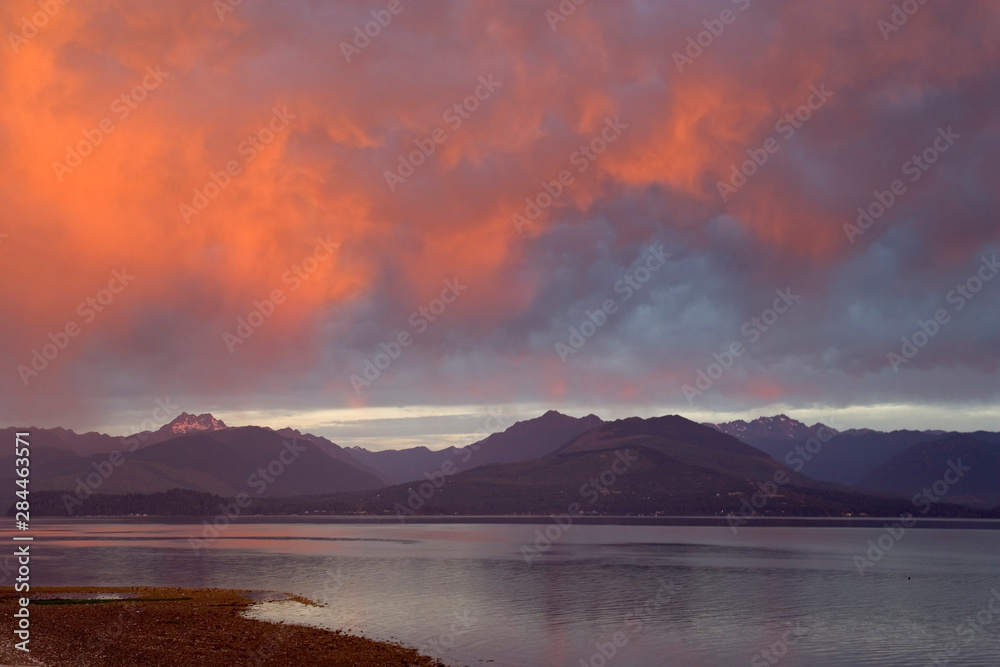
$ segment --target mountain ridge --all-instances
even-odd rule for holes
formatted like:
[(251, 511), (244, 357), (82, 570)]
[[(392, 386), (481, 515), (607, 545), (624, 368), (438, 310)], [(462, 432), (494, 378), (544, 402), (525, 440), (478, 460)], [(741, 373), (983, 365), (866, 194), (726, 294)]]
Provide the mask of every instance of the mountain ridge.
[[(96, 433), (78, 434), (66, 429), (37, 429), (31, 434), (33, 485), (39, 490), (64, 491), (71, 494), (165, 492), (175, 488), (226, 496), (246, 491), (252, 476), (289, 453), (283, 449), (290, 441), (309, 463), (293, 466), (261, 490), (262, 497), (336, 496), (354, 511), (389, 511), (385, 504), (390, 497), (407, 507), (413, 489), (432, 488), (435, 501), (421, 504), (425, 511), (444, 512), (508, 511), (522, 513), (571, 499), (573, 483), (602, 472), (622, 456), (637, 452), (642, 458), (620, 485), (600, 491), (600, 512), (724, 512), (736, 500), (754, 495), (761, 484), (780, 487), (767, 494), (769, 510), (780, 514), (860, 511), (857, 507), (886, 507), (887, 497), (909, 499), (949, 457), (975, 456), (986, 475), (977, 474), (951, 499), (983, 508), (1000, 499), (992, 456), (1000, 450), (1000, 433), (953, 434), (941, 431), (837, 431), (820, 423), (809, 426), (783, 415), (719, 424), (699, 424), (678, 415), (605, 421), (593, 414), (576, 418), (551, 409), (540, 416), (516, 422), (465, 446), (434, 450), (424, 447), (374, 452), (358, 447), (344, 447), (327, 438), (288, 427), (229, 426), (209, 413), (183, 414), (155, 431), (147, 431), (142, 447), (125, 448), (129, 440)], [(0, 462), (0, 484), (12, 485), (13, 458)]]
[(782, 414), (771, 417), (761, 416), (749, 422), (742, 420), (736, 420), (717, 424), (709, 423), (705, 424), (735, 437), (742, 439), (749, 444), (754, 444), (751, 440), (776, 439), (806, 439), (817, 436), (822, 433), (831, 433), (835, 435), (840, 432), (833, 428), (821, 423), (817, 423), (811, 426)]

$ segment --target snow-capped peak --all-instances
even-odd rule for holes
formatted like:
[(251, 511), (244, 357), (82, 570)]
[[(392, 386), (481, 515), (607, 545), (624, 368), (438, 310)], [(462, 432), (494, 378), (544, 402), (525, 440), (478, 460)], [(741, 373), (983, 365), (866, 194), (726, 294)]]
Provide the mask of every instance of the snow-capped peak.
[(199, 415), (194, 415), (184, 412), (168, 424), (164, 426), (162, 430), (166, 430), (175, 434), (184, 434), (196, 431), (214, 431), (227, 428), (226, 424), (207, 413)]
[(804, 440), (817, 434), (821, 430), (834, 434), (838, 434), (836, 430), (819, 423), (810, 427), (801, 422), (782, 414), (771, 417), (762, 416), (748, 423), (742, 419), (726, 423), (709, 425), (727, 434), (731, 435), (751, 444), (757, 441), (765, 439), (781, 439)]

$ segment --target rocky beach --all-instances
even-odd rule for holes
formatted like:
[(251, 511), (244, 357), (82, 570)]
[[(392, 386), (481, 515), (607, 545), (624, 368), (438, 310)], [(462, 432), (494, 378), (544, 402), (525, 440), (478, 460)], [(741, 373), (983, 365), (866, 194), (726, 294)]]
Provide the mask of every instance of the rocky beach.
[[(437, 667), (443, 664), (410, 648), (333, 631), (246, 619), (242, 612), (253, 604), (252, 592), (235, 590), (134, 587), (41, 587), (32, 589), (30, 654), (15, 649), (8, 635), (0, 646), (0, 661), (3, 665), (96, 666), (110, 667), (141, 664), (147, 667), (211, 664), (245, 667), (271, 665)], [(0, 593), (0, 614), (9, 619), (17, 609), (19, 593), (5, 586)]]

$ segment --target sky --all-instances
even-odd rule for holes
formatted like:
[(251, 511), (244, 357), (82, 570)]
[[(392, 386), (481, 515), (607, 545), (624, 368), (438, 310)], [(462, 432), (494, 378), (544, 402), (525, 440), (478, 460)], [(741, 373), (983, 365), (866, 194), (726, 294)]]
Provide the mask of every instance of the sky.
[(342, 442), (373, 447), (461, 444), (493, 408), (523, 419), (551, 409), (610, 418), (678, 413), (705, 422), (783, 413), (841, 427), (1000, 429), (1000, 266), (1000, 163), (1000, 7), (993, 3), (691, 1), (687, 2), (349, 2), (237, 0), (88, 0), (43, 8), (34, 0), (7, 0), (0, 10), (0, 263), (0, 423), (125, 433), (144, 420), (161, 419), (160, 402), (233, 422), (307, 428)]

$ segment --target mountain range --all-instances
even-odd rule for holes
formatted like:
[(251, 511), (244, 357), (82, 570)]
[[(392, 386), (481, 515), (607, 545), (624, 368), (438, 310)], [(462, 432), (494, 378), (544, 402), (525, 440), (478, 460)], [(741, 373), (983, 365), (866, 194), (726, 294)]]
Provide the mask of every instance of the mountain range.
[[(869, 429), (856, 429), (840, 431), (820, 423), (809, 426), (783, 415), (762, 417), (751, 422), (738, 421), (708, 425), (735, 436), (812, 478), (887, 493), (895, 493), (935, 481), (942, 471), (909, 463), (909, 458), (922, 451), (948, 451), (955, 455), (971, 456), (978, 451), (976, 442), (1000, 448), (1000, 434), (982, 431), (960, 434), (937, 430), (900, 430), (885, 432)], [(905, 480), (898, 475), (890, 477), (896, 482), (889, 483), (884, 467), (910, 471)], [(957, 448), (953, 445), (957, 436), (965, 445)], [(921, 443), (928, 443), (926, 448), (911, 449)], [(1000, 479), (994, 478), (994, 486), (1000, 487)], [(930, 460), (924, 458), (927, 467)]]
[[(178, 488), (222, 497), (281, 498), (309, 495), (330, 511), (383, 514), (551, 513), (579, 504), (579, 511), (604, 514), (717, 515), (738, 512), (749, 498), (761, 502), (753, 514), (838, 516), (913, 511), (913, 496), (942, 478), (953, 462), (968, 469), (939, 502), (988, 508), (1000, 505), (1000, 433), (949, 433), (941, 431), (840, 431), (822, 424), (806, 425), (784, 415), (718, 424), (699, 424), (678, 416), (604, 421), (592, 414), (579, 418), (550, 411), (536, 418), (522, 421), (467, 446), (376, 451), (339, 445), (329, 439), (289, 428), (231, 427), (209, 414), (183, 414), (158, 429), (120, 437), (60, 429), (4, 429), (4, 436), (13, 441), (13, 431), (31, 432), (31, 490), (59, 492), (68, 507), (96, 494), (149, 494)], [(13, 498), (13, 456), (0, 460), (0, 486)]]
[(603, 423), (578, 435), (546, 456), (521, 462), (483, 465), (445, 480), (432, 476), (423, 481), (398, 485), (373, 492), (345, 494), (333, 505), (342, 510), (372, 514), (395, 514), (402, 517), (412, 514), (552, 514), (723, 515), (739, 511), (741, 501), (761, 492), (769, 515), (835, 515), (883, 511), (897, 514), (904, 506), (898, 501), (868, 496), (810, 480), (781, 464), (763, 452), (735, 438), (675, 415), (648, 419), (633, 418)]
[(359, 447), (352, 447), (348, 450), (357, 460), (366, 463), (387, 475), (396, 483), (420, 479), (429, 471), (438, 470), (449, 461), (460, 471), (491, 463), (510, 463), (537, 458), (551, 453), (574, 437), (601, 424), (602, 420), (594, 415), (576, 418), (551, 410), (538, 418), (519, 422), (504, 431), (492, 434), (481, 440), (461, 448), (450, 447), (439, 450), (431, 450), (425, 447), (419, 447), (403, 450), (370, 451)]

